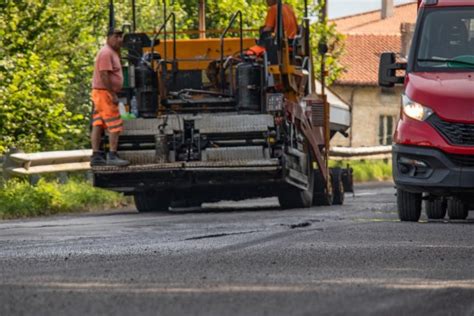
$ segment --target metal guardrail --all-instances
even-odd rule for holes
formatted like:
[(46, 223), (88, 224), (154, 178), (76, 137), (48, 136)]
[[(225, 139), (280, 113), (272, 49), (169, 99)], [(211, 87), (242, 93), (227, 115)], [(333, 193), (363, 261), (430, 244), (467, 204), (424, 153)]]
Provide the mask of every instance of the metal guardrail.
[(391, 159), (392, 155), (392, 146), (387, 146), (363, 147), (356, 148), (348, 147), (334, 147), (330, 149), (330, 159), (335, 160), (372, 160), (387, 159)]
[[(92, 153), (92, 150), (74, 150), (72, 151), (40, 152), (41, 153), (12, 153), (0, 158), (0, 166), (3, 170), (5, 175), (10, 176), (29, 176), (50, 173), (85, 171), (90, 170), (90, 166), (89, 159)], [(375, 147), (363, 147), (359, 148), (339, 147), (335, 147), (330, 150), (330, 159), (335, 160), (364, 160), (387, 159), (391, 159), (391, 146), (379, 146)]]
[(26, 176), (36, 175), (48, 173), (71, 172), (78, 171), (85, 171), (90, 170), (90, 165), (89, 161), (92, 151), (90, 150), (74, 150), (72, 151), (63, 151), (49, 152), (31, 153), (27, 154), (21, 153), (8, 154), (4, 163), (4, 171), (7, 175)]

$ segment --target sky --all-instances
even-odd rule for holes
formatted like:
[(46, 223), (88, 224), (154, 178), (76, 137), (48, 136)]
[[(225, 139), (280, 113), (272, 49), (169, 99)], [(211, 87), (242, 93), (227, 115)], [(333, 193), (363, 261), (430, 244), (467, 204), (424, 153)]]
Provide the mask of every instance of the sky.
[[(369, 11), (377, 10), (381, 8), (382, 0), (326, 0), (328, 4), (328, 14), (330, 19), (346, 16)], [(395, 4), (401, 4), (405, 3), (414, 2), (413, 0), (394, 0)]]

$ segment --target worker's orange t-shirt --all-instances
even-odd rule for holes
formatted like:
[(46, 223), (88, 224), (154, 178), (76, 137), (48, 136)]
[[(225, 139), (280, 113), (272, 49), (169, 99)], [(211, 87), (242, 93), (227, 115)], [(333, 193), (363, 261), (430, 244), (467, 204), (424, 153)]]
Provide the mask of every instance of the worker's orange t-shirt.
[(92, 83), (92, 88), (95, 89), (102, 90), (106, 89), (106, 88), (101, 79), (100, 75), (100, 71), (109, 71), (109, 76), (113, 91), (118, 92), (122, 89), (123, 83), (123, 76), (119, 53), (117, 52), (108, 45), (105, 45), (99, 52), (97, 55), (95, 65)]
[[(298, 24), (296, 16), (292, 7), (287, 4), (283, 4), (282, 9), (283, 23), (284, 29), (286, 34), (289, 39), (293, 39), (296, 37), (298, 30)], [(278, 9), (277, 5), (274, 5), (269, 8), (266, 19), (265, 27), (273, 28), (276, 32), (277, 24), (277, 13)]]

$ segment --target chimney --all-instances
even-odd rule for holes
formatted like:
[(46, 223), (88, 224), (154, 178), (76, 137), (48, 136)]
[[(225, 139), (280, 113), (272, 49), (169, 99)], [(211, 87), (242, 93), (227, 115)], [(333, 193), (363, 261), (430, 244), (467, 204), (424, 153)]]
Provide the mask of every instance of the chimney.
[(401, 49), (400, 53), (401, 57), (406, 59), (410, 50), (411, 44), (415, 29), (415, 24), (413, 23), (402, 23), (400, 28), (401, 34)]
[(392, 0), (382, 0), (382, 4), (381, 17), (382, 19), (386, 19), (393, 16), (394, 14), (394, 1)]

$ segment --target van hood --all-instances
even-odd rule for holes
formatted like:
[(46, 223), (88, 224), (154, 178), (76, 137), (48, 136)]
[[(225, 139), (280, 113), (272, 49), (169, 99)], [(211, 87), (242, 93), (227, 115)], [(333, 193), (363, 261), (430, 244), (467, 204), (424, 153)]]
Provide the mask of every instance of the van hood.
[(405, 82), (406, 90), (406, 95), (412, 100), (430, 108), (441, 118), (447, 121), (454, 121), (468, 123), (474, 123), (474, 72), (438, 73), (409, 73)]

